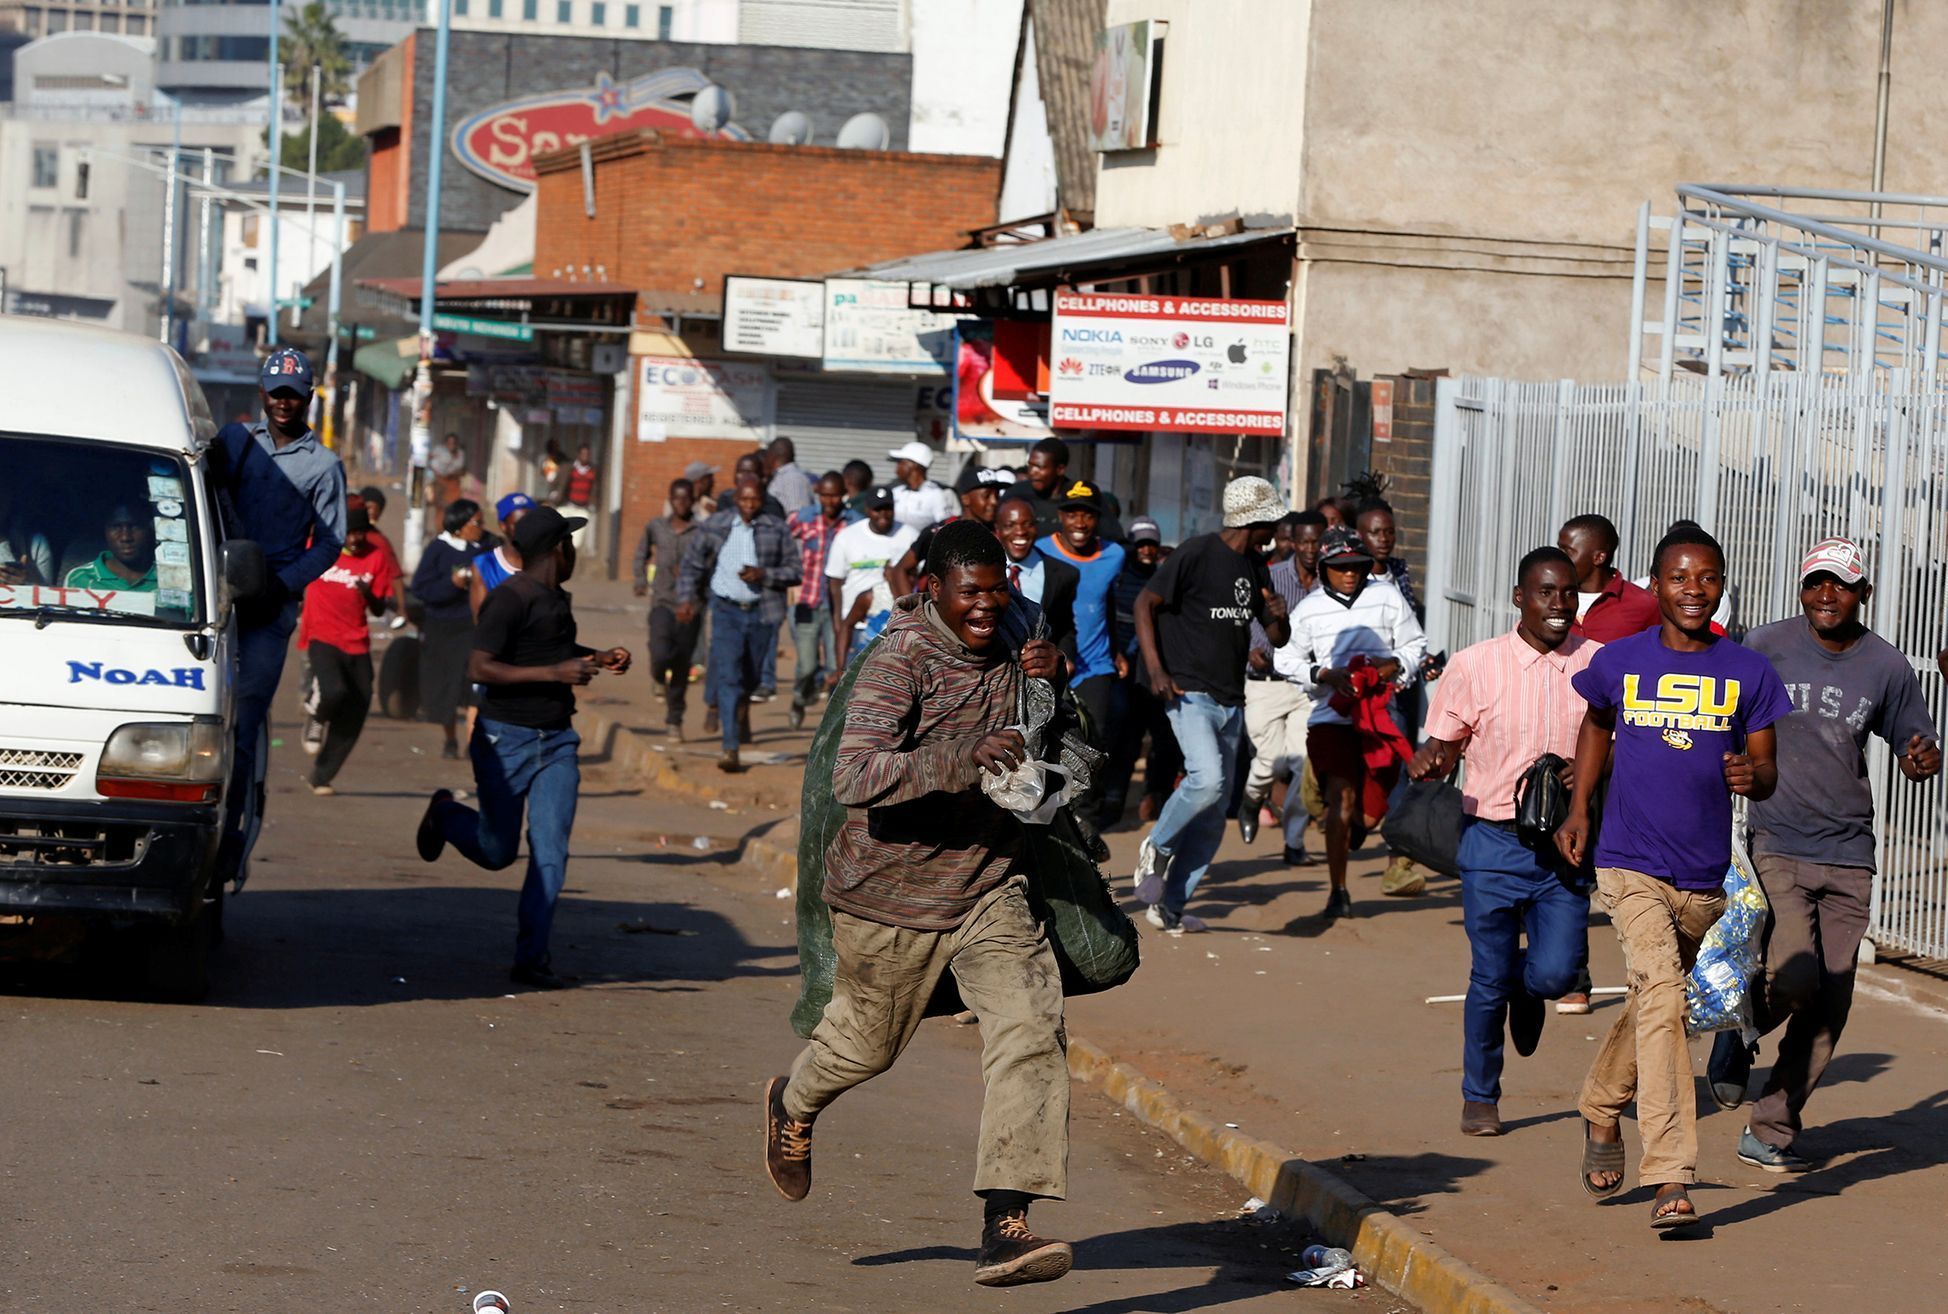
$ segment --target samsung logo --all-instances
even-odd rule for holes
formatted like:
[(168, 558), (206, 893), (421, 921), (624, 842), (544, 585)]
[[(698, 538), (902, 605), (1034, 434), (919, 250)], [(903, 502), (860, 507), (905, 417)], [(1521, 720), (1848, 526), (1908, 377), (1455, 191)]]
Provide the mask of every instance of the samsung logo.
[(1148, 362), (1135, 366), (1124, 373), (1124, 380), (1134, 384), (1160, 384), (1191, 377), (1199, 372), (1200, 366), (1192, 361), (1179, 359)]

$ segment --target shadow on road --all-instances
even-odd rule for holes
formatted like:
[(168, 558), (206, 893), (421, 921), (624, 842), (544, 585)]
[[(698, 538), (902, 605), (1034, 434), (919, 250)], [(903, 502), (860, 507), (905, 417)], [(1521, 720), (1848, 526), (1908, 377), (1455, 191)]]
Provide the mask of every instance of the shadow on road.
[[(218, 950), (208, 1006), (238, 1010), (373, 1006), (410, 1000), (492, 998), (519, 990), (506, 977), (512, 958), (520, 868), (506, 886), (411, 886), (292, 890), (253, 888), (226, 909), (226, 940)], [(552, 938), (555, 969), (585, 984), (668, 990), (748, 976), (796, 977), (795, 944), (751, 944), (722, 916), (681, 902), (588, 899), (569, 888), (559, 903)], [(114, 941), (104, 938), (71, 962), (6, 964), (0, 987), (20, 993), (96, 998), (140, 998), (140, 989), (116, 963)]]
[[(1287, 1224), (1269, 1227), (1237, 1218), (1127, 1230), (1075, 1241), (1075, 1272), (1123, 1272), (1146, 1277), (1170, 1270), (1212, 1270), (1196, 1282), (1170, 1290), (1121, 1296), (1065, 1307), (1066, 1314), (1168, 1314), (1217, 1308), (1284, 1286), (1283, 1274), (1298, 1266), (1298, 1257), (1308, 1239), (1302, 1228)], [(854, 1258), (852, 1264), (867, 1268), (930, 1262), (970, 1267), (976, 1256), (975, 1248), (932, 1245)]]

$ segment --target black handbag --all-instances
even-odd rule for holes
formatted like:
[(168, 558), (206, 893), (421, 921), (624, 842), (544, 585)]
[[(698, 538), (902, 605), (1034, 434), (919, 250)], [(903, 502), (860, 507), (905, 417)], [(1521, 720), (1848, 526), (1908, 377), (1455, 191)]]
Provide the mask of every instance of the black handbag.
[(1465, 818), (1461, 791), (1446, 780), (1403, 781), (1391, 796), (1381, 830), (1388, 848), (1441, 875), (1459, 876), (1458, 847)]
[(1552, 753), (1544, 753), (1537, 758), (1517, 782), (1514, 799), (1516, 809), (1515, 824), (1519, 837), (1532, 847), (1546, 845), (1567, 819), (1570, 797), (1569, 788), (1563, 783), (1560, 773), (1567, 764), (1564, 758)]

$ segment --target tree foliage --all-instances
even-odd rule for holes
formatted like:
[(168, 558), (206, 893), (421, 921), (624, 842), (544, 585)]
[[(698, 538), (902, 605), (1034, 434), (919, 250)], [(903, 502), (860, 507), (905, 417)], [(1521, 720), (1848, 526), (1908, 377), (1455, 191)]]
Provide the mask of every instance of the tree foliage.
[(305, 5), (288, 12), (279, 51), (284, 69), (285, 93), (295, 106), (308, 111), (311, 71), (315, 65), (321, 72), (321, 99), (328, 104), (342, 104), (350, 92), (351, 60), (345, 48), (344, 39), (323, 0), (310, 0)]
[[(320, 173), (357, 169), (363, 166), (367, 157), (367, 143), (346, 128), (337, 116), (327, 112), (321, 114), (318, 128), (318, 169)], [(287, 125), (281, 144), (282, 163), (288, 168), (303, 171), (309, 166), (310, 125), (294, 127)], [(286, 176), (284, 182), (286, 188), (304, 185)], [(268, 130), (263, 137), (268, 144)]]

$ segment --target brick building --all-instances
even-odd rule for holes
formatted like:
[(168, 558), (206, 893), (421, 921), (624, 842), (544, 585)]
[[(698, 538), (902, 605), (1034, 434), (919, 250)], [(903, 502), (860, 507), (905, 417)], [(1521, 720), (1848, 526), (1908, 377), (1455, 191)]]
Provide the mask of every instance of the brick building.
[[(725, 274), (814, 278), (888, 259), (963, 244), (966, 232), (992, 222), (1001, 166), (998, 159), (784, 146), (634, 132), (591, 142), (592, 212), (585, 194), (579, 149), (537, 156), (536, 277), (602, 280), (637, 290), (637, 331), (631, 339), (635, 381), (643, 359), (684, 357), (704, 362), (722, 358), (717, 322)], [(668, 482), (694, 459), (729, 470), (738, 455), (772, 434), (793, 437), (807, 469), (833, 468), (849, 456), (867, 460), (881, 479), (891, 476), (886, 450), (920, 433), (950, 382), (943, 374), (929, 378), (844, 375), (747, 358), (740, 365), (766, 394), (768, 420), (737, 436), (698, 437), (675, 428), (652, 442), (633, 430), (623, 446), (619, 543), (632, 547), (645, 520), (661, 513)]]

